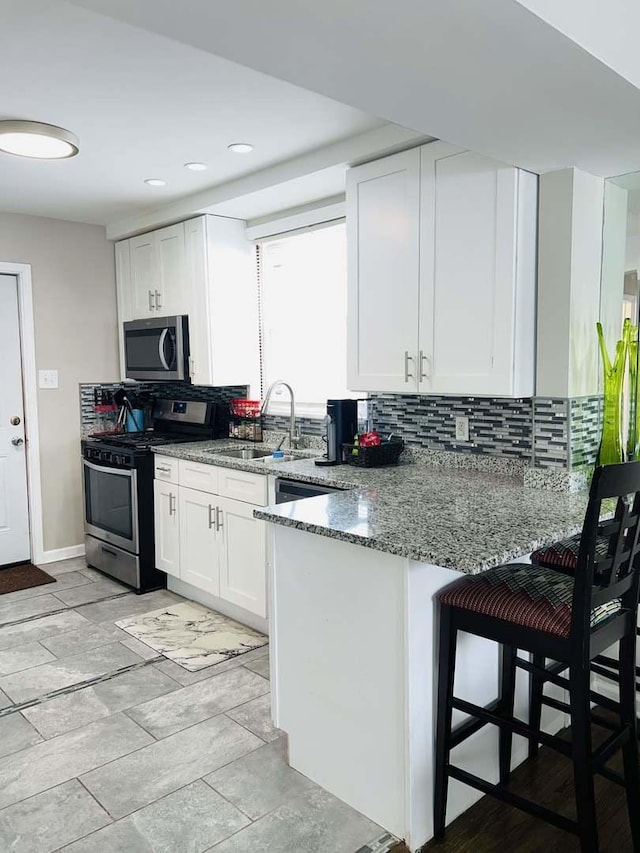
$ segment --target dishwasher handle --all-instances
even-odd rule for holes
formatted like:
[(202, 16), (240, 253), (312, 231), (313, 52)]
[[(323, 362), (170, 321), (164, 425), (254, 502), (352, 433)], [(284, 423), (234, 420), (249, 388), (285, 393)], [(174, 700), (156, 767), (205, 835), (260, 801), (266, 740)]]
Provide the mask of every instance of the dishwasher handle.
[(282, 479), (278, 478), (276, 481), (276, 504), (277, 504), (343, 491), (343, 489), (337, 487), (325, 486), (299, 481)]

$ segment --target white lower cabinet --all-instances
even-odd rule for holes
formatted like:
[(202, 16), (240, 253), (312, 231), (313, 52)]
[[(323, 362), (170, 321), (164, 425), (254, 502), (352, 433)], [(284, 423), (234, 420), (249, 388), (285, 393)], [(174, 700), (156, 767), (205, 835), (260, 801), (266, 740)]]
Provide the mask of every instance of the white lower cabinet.
[(210, 468), (211, 478), (200, 476), (197, 482), (211, 489), (217, 484), (217, 492), (231, 491), (236, 494), (238, 479), (242, 480), (245, 495), (254, 499), (252, 503), (184, 485), (185, 481), (193, 484), (192, 463), (181, 460), (175, 481), (154, 480), (156, 560), (157, 568), (193, 586), (261, 617), (267, 616), (266, 573), (266, 524), (252, 516), (255, 507), (267, 504), (266, 479), (259, 475), (198, 464), (199, 469)]
[(220, 551), (220, 544), (216, 529), (217, 496), (180, 486), (179, 491), (180, 565), (180, 579), (214, 595), (219, 595), (220, 591), (219, 573)]
[(265, 522), (253, 517), (254, 506), (237, 500), (218, 498), (221, 518), (220, 585), (220, 596), (225, 599), (260, 616), (266, 616), (266, 580), (264, 572), (256, 572), (255, 567), (260, 566), (264, 568), (266, 564), (266, 539)]
[(154, 480), (154, 515), (156, 567), (170, 575), (180, 578), (180, 560), (178, 486), (162, 480)]

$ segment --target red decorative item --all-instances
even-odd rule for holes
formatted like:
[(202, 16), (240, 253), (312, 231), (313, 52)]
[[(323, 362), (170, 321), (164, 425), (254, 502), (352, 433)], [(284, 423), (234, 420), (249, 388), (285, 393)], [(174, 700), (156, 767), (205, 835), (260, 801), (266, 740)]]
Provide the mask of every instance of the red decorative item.
[(233, 398), (230, 403), (232, 415), (245, 418), (256, 418), (260, 417), (261, 411), (261, 400), (250, 400), (242, 398)]
[(373, 430), (373, 431), (366, 433), (361, 434), (359, 437), (359, 445), (362, 447), (373, 446), (377, 446), (382, 443), (380, 435), (377, 431)]

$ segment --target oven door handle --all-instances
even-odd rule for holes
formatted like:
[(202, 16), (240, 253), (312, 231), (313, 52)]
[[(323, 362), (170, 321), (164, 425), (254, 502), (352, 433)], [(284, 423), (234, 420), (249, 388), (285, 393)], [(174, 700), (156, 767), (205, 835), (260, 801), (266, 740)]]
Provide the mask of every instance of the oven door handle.
[(166, 339), (169, 333), (169, 328), (164, 328), (161, 333), (158, 346), (159, 357), (163, 367), (167, 371), (171, 370), (167, 362), (164, 349), (165, 345)]
[(93, 470), (114, 474), (127, 477), (131, 479), (135, 476), (135, 470), (131, 469), (125, 470), (111, 467), (107, 465), (97, 465), (88, 461), (87, 459), (83, 459), (83, 465)]

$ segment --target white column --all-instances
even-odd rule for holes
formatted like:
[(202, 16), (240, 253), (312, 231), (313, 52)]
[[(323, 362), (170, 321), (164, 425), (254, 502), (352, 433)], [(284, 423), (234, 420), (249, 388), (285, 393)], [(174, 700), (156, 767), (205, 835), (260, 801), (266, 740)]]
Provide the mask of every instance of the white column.
[(600, 316), (600, 299), (604, 189), (604, 179), (571, 168), (545, 174), (540, 179), (539, 245), (538, 264), (538, 318), (536, 395), (548, 397), (578, 397), (597, 393), (599, 369), (596, 324)]

